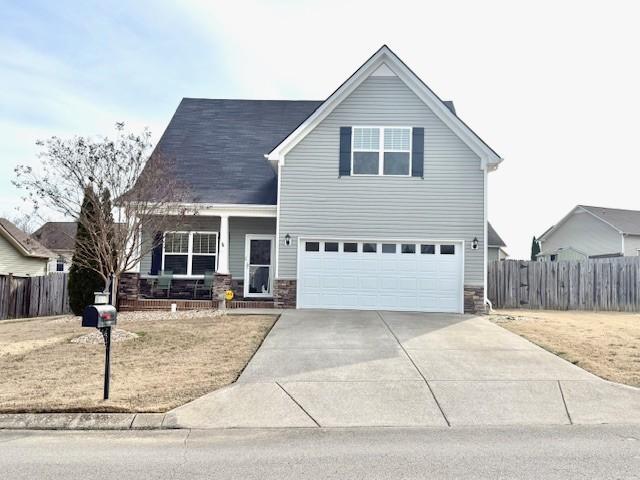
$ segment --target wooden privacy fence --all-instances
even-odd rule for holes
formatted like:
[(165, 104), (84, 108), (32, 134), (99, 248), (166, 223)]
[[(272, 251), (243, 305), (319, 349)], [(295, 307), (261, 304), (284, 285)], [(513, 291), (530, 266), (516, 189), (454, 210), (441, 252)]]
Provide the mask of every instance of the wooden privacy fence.
[(519, 308), (573, 310), (640, 311), (640, 257), (621, 257), (617, 258), (593, 259), (578, 261), (538, 262), (509, 260), (490, 262), (488, 266), (488, 297), (495, 308)]
[(65, 314), (70, 312), (67, 285), (68, 273), (54, 273), (46, 276), (28, 277), (17, 277), (0, 275), (0, 319), (30, 317)]

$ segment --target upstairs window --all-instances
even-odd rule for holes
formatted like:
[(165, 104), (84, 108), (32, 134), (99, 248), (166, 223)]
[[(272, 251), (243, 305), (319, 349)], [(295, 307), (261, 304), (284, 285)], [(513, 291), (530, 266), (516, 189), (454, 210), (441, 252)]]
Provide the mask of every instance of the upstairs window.
[(374, 175), (397, 176), (411, 176), (411, 127), (352, 127), (352, 175)]

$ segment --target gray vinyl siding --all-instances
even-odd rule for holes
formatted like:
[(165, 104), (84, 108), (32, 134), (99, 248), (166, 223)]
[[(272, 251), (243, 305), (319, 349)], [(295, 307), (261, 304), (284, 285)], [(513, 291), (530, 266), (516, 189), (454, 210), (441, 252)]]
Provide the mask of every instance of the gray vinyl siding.
[(627, 235), (624, 240), (625, 244), (625, 249), (624, 256), (638, 256), (640, 249), (640, 235)]
[(16, 276), (35, 276), (46, 275), (47, 269), (48, 259), (42, 258), (29, 257), (25, 256), (19, 251), (7, 240), (2, 236), (0, 236), (0, 274), (4, 275), (9, 274)]
[(276, 218), (260, 218), (232, 217), (229, 221), (230, 239), (229, 250), (229, 261), (230, 271), (233, 278), (239, 279), (244, 277), (245, 247), (246, 234), (268, 234), (275, 235), (276, 231)]
[[(396, 239), (440, 239), (465, 241), (465, 284), (479, 286), (484, 285), (484, 174), (478, 157), (397, 77), (369, 77), (323, 121), (287, 154), (281, 172), (279, 250), (279, 279), (295, 278), (297, 265), (297, 240), (299, 236)], [(338, 177), (339, 147), (339, 127), (354, 126), (404, 126), (424, 128), (424, 179), (415, 177)], [(478, 250), (471, 250), (470, 243), (475, 236), (480, 242)], [(292, 238), (291, 246), (285, 246), (284, 237), (288, 233)]]
[(541, 251), (552, 253), (559, 249), (571, 247), (589, 256), (598, 255), (621, 253), (622, 247), (621, 235), (614, 229), (589, 213), (582, 211), (578, 211), (572, 215), (554, 231), (549, 234), (542, 243)]
[[(177, 230), (182, 231), (196, 231), (219, 232), (220, 222), (220, 218), (213, 216), (206, 216), (198, 216), (188, 217)], [(142, 233), (142, 247), (146, 252), (140, 263), (140, 275), (147, 275), (150, 273), (152, 252), (148, 250), (155, 234), (155, 232), (146, 231)]]

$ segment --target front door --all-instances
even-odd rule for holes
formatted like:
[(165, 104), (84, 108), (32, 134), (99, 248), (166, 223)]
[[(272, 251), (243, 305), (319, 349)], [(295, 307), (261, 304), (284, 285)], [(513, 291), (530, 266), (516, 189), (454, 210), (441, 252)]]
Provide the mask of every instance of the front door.
[(245, 249), (244, 297), (272, 297), (273, 269), (272, 265), (274, 254), (274, 248), (275, 236), (271, 235), (260, 235), (250, 234), (246, 236)]

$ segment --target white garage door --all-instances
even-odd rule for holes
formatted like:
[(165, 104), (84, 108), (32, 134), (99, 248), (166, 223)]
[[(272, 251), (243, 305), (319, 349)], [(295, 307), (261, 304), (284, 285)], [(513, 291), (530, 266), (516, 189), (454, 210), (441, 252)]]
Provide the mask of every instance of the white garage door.
[(298, 307), (306, 308), (374, 309), (437, 312), (462, 312), (463, 306), (463, 257), (462, 244), (454, 242), (339, 241), (301, 240), (299, 250), (298, 295)]

